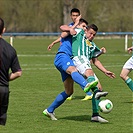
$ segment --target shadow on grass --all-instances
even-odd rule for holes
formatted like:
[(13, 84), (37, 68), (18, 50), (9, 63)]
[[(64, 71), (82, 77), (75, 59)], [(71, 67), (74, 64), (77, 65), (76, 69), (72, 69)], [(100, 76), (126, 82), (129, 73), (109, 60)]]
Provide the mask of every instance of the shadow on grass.
[(68, 116), (60, 118), (58, 119), (62, 120), (66, 120), (77, 121), (87, 122), (101, 124), (114, 124), (111, 122), (107, 123), (93, 122), (91, 120), (91, 116), (87, 115), (82, 115), (78, 116)]
[(124, 103), (133, 104), (133, 101), (127, 101), (125, 102), (121, 102)]
[(83, 96), (73, 96), (73, 100), (79, 99), (83, 99), (85, 97)]
[(80, 121), (91, 121), (91, 116), (85, 115), (81, 115), (79, 116), (68, 116), (60, 118), (61, 119), (69, 120)]

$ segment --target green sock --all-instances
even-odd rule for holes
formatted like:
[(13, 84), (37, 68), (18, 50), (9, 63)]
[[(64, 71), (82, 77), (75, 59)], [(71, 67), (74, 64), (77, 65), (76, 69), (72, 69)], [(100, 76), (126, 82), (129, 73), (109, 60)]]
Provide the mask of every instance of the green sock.
[(90, 76), (86, 79), (88, 83), (90, 83), (94, 81), (95, 81), (95, 77), (94, 76)]
[(132, 91), (133, 91), (133, 80), (130, 78), (128, 78), (125, 82)]
[(96, 92), (98, 89), (98, 88), (97, 86), (91, 89), (95, 94), (95, 90)]
[(93, 94), (92, 101), (92, 106), (93, 114), (96, 113), (98, 113), (99, 109), (98, 105), (100, 101), (100, 100), (95, 99), (95, 96)]
[[(94, 76), (90, 76), (86, 79), (88, 83), (92, 83), (91, 82), (95, 81), (95, 77)], [(91, 89), (94, 93), (95, 91), (99, 89), (96, 87), (95, 87)]]

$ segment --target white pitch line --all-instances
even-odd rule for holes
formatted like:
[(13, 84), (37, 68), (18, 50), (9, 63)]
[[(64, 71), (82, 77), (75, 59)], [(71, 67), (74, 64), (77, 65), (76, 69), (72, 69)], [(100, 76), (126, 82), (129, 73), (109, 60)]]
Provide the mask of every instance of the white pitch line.
[[(43, 67), (39, 68), (40, 67), (36, 68), (38, 67), (34, 68), (36, 67), (32, 68), (33, 67), (29, 68), (31, 67), (26, 68), (22, 68), (22, 70), (29, 70), (27, 71), (34, 70), (52, 70), (57, 68), (53, 66), (54, 67), (47, 67), (41, 68)], [(119, 67), (120, 68), (124, 65), (107, 65), (103, 67), (108, 68), (112, 68), (117, 67), (118, 68)], [(23, 66), (22, 64), (21, 66)]]
[(21, 64), (21, 66), (54, 66), (54, 64)]
[[(33, 54), (18, 54), (19, 57), (51, 57), (52, 55), (52, 57), (56, 55), (57, 54), (45, 54), (41, 55)], [(105, 56), (131, 56), (128, 54), (105, 54)]]
[(122, 67), (124, 65), (112, 65), (108, 66), (104, 66), (105, 68), (108, 67)]
[(38, 70), (53, 70), (57, 68), (54, 67), (52, 68), (22, 68), (22, 72), (24, 70), (32, 71), (31, 70), (33, 71), (34, 69), (35, 71)]
[(105, 56), (122, 56), (120, 57), (125, 56), (131, 56), (128, 54), (105, 54)]
[(25, 55), (21, 54), (18, 54), (18, 57), (49, 57), (47, 56), (51, 57), (52, 55), (52, 57), (56, 55), (47, 54), (41, 55), (32, 54), (30, 55), (28, 54), (23, 54)]

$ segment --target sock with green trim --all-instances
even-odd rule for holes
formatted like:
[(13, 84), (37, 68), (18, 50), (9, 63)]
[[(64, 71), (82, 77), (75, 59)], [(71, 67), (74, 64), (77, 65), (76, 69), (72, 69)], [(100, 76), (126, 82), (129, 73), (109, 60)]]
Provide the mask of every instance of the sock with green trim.
[(133, 91), (133, 80), (130, 78), (128, 78), (125, 82), (132, 91)]
[(90, 83), (94, 81), (95, 81), (95, 77), (94, 76), (90, 76), (86, 79), (88, 83)]
[[(86, 79), (88, 83), (90, 83), (94, 81), (95, 81), (95, 77), (94, 76), (90, 76)], [(91, 89), (93, 92), (97, 90), (99, 88), (95, 87)]]
[(93, 95), (92, 100), (92, 105), (93, 117), (95, 113), (96, 114), (98, 114), (94, 116), (98, 116), (99, 109), (99, 105), (98, 107), (100, 100), (94, 98), (96, 97)]

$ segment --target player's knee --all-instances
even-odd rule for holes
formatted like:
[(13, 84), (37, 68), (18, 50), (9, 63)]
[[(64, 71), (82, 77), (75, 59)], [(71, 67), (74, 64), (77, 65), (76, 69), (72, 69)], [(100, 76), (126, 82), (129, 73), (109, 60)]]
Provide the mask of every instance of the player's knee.
[(125, 75), (122, 73), (120, 73), (120, 78), (124, 80), (126, 79), (126, 75)]
[(119, 76), (121, 76), (119, 77), (123, 79), (123, 74), (121, 72)]
[(73, 72), (77, 71), (76, 67), (74, 66), (69, 66), (67, 70), (65, 71), (69, 74), (71, 74)]

